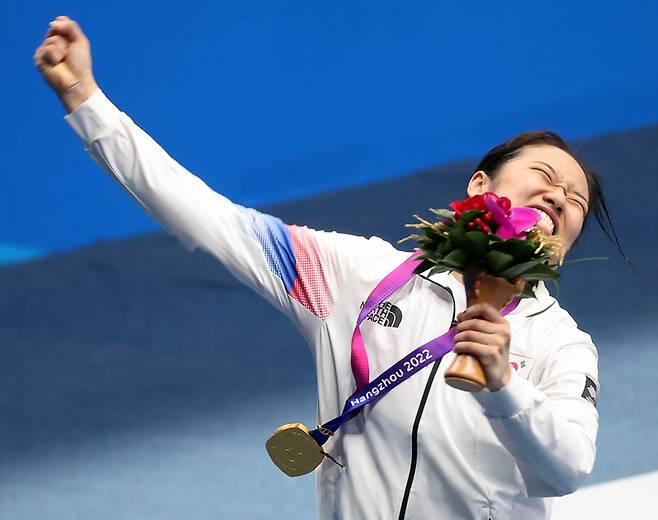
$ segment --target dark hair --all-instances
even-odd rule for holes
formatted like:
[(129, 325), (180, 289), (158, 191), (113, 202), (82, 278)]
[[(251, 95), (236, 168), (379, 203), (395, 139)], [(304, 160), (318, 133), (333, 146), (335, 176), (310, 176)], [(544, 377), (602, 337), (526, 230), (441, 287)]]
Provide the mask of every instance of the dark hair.
[(630, 263), (622, 249), (613, 225), (604, 196), (602, 186), (597, 174), (590, 168), (581, 162), (570, 147), (557, 133), (550, 131), (534, 131), (520, 134), (494, 147), (482, 158), (475, 171), (484, 171), (490, 178), (494, 178), (497, 173), (504, 164), (518, 156), (524, 147), (535, 145), (548, 145), (556, 147), (564, 151), (576, 160), (585, 174), (588, 186), (589, 204), (589, 209), (585, 217), (582, 230), (576, 242), (580, 239), (591, 212), (606, 236), (613, 242), (624, 259)]

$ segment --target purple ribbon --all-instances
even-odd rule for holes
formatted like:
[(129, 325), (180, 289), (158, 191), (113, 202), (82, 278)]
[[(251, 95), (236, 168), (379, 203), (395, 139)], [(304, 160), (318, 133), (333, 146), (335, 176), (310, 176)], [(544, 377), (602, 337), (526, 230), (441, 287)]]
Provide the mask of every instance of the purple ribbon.
[(362, 307), (357, 319), (351, 345), (351, 363), (357, 389), (364, 387), (369, 382), (369, 367), (367, 354), (360, 330), (360, 325), (367, 316), (382, 302), (411, 279), (417, 266), (423, 261), (419, 259), (423, 252), (417, 250), (400, 265), (380, 281), (371, 293)]
[[(375, 402), (403, 382), (434, 362), (453, 349), (456, 327), (452, 327), (444, 334), (418, 347), (368, 383), (368, 360), (360, 329), (360, 325), (373, 309), (413, 277), (415, 268), (422, 262), (419, 258), (422, 253), (417, 251), (379, 282), (366, 301), (362, 308), (357, 320), (352, 340), (352, 365), (357, 389), (346, 401), (341, 415), (323, 424), (319, 428), (308, 432), (321, 446), (330, 438), (321, 431), (326, 429), (334, 433), (344, 424), (358, 414), (365, 405)], [(500, 311), (503, 316), (513, 311), (519, 303), (519, 298), (514, 298)]]

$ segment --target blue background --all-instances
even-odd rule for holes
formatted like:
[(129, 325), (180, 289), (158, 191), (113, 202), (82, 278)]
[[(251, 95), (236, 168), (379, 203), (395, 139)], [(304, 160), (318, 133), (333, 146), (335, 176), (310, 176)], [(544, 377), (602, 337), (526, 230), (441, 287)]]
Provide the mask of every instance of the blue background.
[(639, 272), (627, 267), (593, 225), (573, 256), (609, 255), (610, 262), (575, 265), (564, 271), (560, 301), (591, 334), (601, 353), (601, 423), (597, 464), (588, 484), (658, 469), (655, 382), (658, 286), (653, 274), (658, 235), (647, 212), (658, 189), (658, 71), (655, 66), (658, 8), (655, 3), (577, 2), (532, 3), (356, 2), (331, 6), (298, 2), (201, 3), (115, 2), (11, 3), (0, 5), (0, 48), (6, 49), (0, 92), (3, 111), (0, 214), (0, 294), (0, 519), (267, 518), (310, 518), (313, 513), (313, 478), (286, 479), (270, 464), (262, 445), (281, 421), (314, 422), (315, 386), (311, 358), (294, 328), (204, 254), (189, 254), (155, 225), (86, 157), (77, 138), (62, 119), (64, 111), (32, 66), (32, 55), (53, 17), (64, 13), (78, 20), (91, 41), (96, 77), (104, 92), (188, 169), (237, 202), (258, 206), (290, 222), (398, 240), (412, 214), (460, 197), (476, 156), (518, 131), (547, 127), (561, 132), (601, 174), (619, 233)]
[(4, 121), (0, 137), (3, 144), (0, 245), (47, 251), (63, 250), (102, 238), (117, 238), (157, 228), (118, 191), (111, 189), (79, 149), (76, 136), (61, 120), (64, 111), (32, 66), (32, 55), (53, 17), (64, 13), (79, 21), (91, 41), (97, 80), (107, 95), (161, 143), (176, 159), (234, 200), (250, 205), (281, 201), (405, 174), (418, 168), (477, 155), (518, 131), (549, 127), (573, 139), (658, 121), (655, 27), (658, 23), (658, 5), (654, 2), (554, 2), (547, 4), (524, 2), (353, 2), (328, 5), (303, 2), (111, 2), (9, 2), (0, 6), (0, 44), (6, 49), (4, 79), (0, 84)]

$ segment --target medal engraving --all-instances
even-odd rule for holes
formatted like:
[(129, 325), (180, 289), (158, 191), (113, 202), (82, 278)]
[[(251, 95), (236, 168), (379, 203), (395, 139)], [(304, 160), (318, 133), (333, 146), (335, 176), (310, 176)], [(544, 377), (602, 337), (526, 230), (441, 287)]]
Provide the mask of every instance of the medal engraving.
[(280, 426), (266, 443), (266, 449), (274, 464), (289, 476), (300, 476), (311, 472), (323, 461), (324, 453), (321, 447), (309, 433), (309, 429), (300, 423), (292, 423)]

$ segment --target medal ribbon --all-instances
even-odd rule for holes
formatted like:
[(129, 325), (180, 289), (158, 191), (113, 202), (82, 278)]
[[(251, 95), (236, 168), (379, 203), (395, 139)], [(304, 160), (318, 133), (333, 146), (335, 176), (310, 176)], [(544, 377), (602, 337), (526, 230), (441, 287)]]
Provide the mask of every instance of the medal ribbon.
[[(416, 251), (400, 265), (379, 282), (364, 304), (358, 317), (352, 339), (351, 362), (357, 389), (346, 401), (341, 415), (323, 424), (309, 433), (321, 446), (344, 424), (358, 414), (365, 405), (375, 402), (391, 390), (429, 365), (438, 360), (453, 349), (456, 327), (452, 327), (445, 333), (416, 348), (370, 382), (367, 352), (361, 335), (360, 326), (364, 319), (383, 301), (413, 278), (415, 269), (421, 262), (421, 251)], [(519, 298), (514, 298), (500, 311), (503, 316), (513, 311), (519, 303)]]

